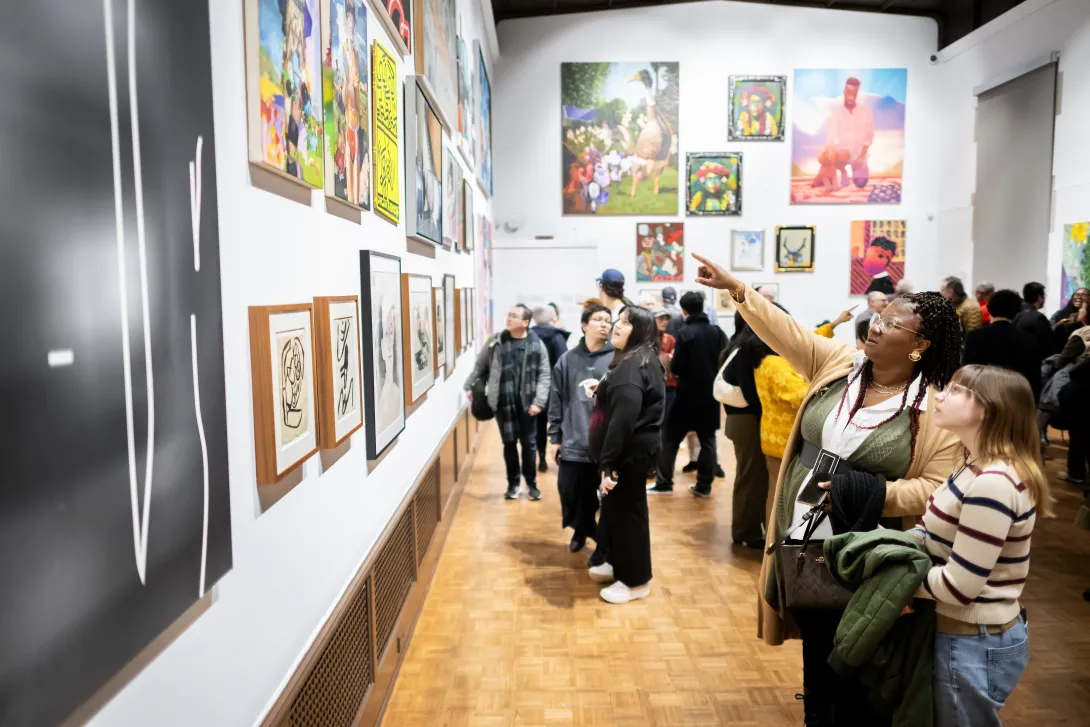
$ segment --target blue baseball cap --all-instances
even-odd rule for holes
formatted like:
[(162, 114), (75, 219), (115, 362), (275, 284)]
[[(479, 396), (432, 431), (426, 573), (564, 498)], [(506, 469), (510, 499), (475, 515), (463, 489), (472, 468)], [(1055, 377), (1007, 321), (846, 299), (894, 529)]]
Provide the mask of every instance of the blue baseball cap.
[(668, 286), (663, 288), (661, 292), (661, 298), (665, 301), (670, 301), (672, 302), (677, 300), (677, 293), (675, 288), (671, 286)]
[(606, 269), (598, 279), (598, 282), (607, 283), (619, 283), (623, 284), (625, 281), (624, 275), (617, 269)]

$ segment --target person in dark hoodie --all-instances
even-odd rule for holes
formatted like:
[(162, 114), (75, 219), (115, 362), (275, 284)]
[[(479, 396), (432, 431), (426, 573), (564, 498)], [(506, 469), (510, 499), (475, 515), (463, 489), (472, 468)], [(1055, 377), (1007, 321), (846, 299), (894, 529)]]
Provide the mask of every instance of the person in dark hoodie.
[(1038, 361), (1042, 361), (1055, 352), (1054, 347), (1052, 326), (1048, 318), (1040, 311), (1044, 306), (1046, 298), (1045, 286), (1037, 282), (1029, 282), (1023, 288), (1023, 299), (1022, 310), (1015, 317), (1012, 322), (1014, 327), (1019, 330), (1031, 335), (1037, 343), (1036, 350)]
[(592, 385), (606, 375), (615, 350), (609, 341), (612, 324), (611, 312), (604, 305), (590, 305), (583, 310), (581, 322), (584, 335), (576, 347), (561, 356), (553, 370), (548, 413), (548, 432), (554, 459), (558, 465), (557, 483), (562, 511), (562, 527), (575, 530), (569, 546), (572, 553), (582, 551), (588, 538), (593, 538), (598, 545), (588, 564), (593, 567), (605, 562), (604, 534), (594, 520), (599, 506), (597, 491), (600, 482), (597, 466), (590, 456), (589, 426), (593, 403)]
[[(568, 350), (567, 341), (571, 333), (556, 326), (556, 310), (550, 305), (536, 307), (533, 312), (535, 325), (532, 329), (545, 346), (547, 352), (550, 371), (554, 368), (559, 358)], [(548, 471), (547, 459), (545, 445), (549, 420), (548, 413), (549, 409), (547, 404), (545, 409), (536, 419), (536, 440), (539, 444), (538, 451), (539, 458), (538, 471), (543, 473)]]

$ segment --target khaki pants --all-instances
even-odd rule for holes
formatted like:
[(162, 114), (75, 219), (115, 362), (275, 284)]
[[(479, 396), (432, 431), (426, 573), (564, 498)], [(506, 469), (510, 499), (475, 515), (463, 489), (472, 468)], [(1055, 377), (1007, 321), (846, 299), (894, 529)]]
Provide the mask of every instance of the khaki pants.
[(767, 469), (760, 439), (760, 417), (752, 414), (728, 414), (726, 418), (725, 433), (732, 443), (735, 451), (736, 465), (732, 499), (732, 539), (736, 542), (764, 542), (763, 527), (765, 523), (765, 506), (768, 484)]

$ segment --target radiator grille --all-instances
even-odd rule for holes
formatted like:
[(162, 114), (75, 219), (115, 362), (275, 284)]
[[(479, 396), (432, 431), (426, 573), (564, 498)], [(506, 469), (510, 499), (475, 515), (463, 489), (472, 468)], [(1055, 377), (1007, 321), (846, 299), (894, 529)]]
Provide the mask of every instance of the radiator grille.
[(381, 660), (411, 585), (416, 578), (413, 545), (413, 531), (412, 508), (408, 508), (395, 526), (377, 559), (373, 571), (375, 593), (376, 659)]
[(438, 458), (429, 468), (423, 478), (414, 497), (414, 513), (416, 529), (417, 559), (417, 566), (421, 563), (428, 548), (438, 523), (440, 510), (439, 482), (440, 476)]

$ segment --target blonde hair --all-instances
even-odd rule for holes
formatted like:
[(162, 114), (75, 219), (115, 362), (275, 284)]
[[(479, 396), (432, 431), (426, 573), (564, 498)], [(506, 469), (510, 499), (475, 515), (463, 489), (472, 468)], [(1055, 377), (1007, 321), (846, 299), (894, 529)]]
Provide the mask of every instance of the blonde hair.
[(1021, 375), (1012, 371), (994, 366), (967, 365), (957, 371), (951, 381), (969, 390), (973, 399), (984, 411), (977, 442), (977, 455), (982, 465), (1002, 459), (1014, 468), (1020, 480), (1026, 487), (1040, 516), (1052, 516), (1052, 499), (1048, 482), (1042, 463), (1039, 434), (1036, 422), (1036, 407), (1034, 397), (1028, 381)]

